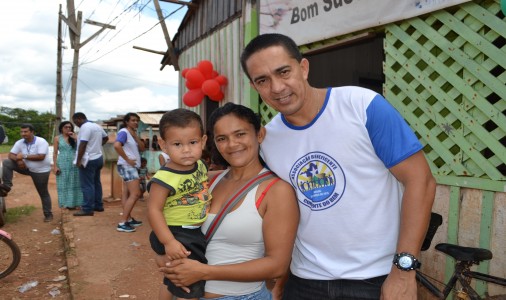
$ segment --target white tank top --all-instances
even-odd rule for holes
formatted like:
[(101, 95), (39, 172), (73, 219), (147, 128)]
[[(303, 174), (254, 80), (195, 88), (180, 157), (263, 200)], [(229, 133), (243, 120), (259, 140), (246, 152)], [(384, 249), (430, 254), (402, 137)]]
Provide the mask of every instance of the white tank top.
[[(240, 263), (264, 257), (264, 244), (262, 230), (262, 218), (259, 214), (256, 205), (255, 197), (258, 185), (248, 193), (240, 206), (227, 214), (207, 246), (206, 253), (206, 257), (209, 265), (227, 265)], [(215, 281), (211, 280), (206, 282), (205, 291), (208, 292), (222, 295), (235, 296), (247, 294), (255, 292), (261, 289), (263, 282), (247, 282)], [(216, 216), (216, 214), (209, 214), (207, 219), (202, 226), (202, 232), (207, 232), (208, 228)], [(211, 186), (209, 190), (210, 192), (229, 170), (226, 170), (219, 176)], [(261, 172), (265, 172), (264, 168)]]

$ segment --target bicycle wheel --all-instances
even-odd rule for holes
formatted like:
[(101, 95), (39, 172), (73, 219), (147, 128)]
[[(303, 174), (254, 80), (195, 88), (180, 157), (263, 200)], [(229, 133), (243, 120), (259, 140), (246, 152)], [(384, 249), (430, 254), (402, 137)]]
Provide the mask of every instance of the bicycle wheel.
[(21, 257), (20, 249), (14, 241), (0, 234), (0, 279), (8, 275), (14, 271), (19, 264)]
[(3, 225), (4, 226), (6, 220), (4, 219), (6, 218), (5, 213), (6, 209), (5, 208), (5, 199), (2, 197), (0, 197), (0, 229)]

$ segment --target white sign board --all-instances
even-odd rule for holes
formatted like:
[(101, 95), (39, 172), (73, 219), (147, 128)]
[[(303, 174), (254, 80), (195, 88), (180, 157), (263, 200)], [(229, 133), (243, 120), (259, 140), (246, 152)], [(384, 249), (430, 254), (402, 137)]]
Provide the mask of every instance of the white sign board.
[(310, 43), (372, 27), (410, 18), (466, 2), (470, 0), (312, 0), (260, 0), (260, 33), (280, 33), (290, 36), (299, 45)]

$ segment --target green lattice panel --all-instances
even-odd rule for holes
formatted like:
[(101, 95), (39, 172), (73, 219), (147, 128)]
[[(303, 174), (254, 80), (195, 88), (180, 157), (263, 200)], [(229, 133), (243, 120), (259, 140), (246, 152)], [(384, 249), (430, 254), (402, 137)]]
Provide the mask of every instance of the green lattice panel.
[(415, 131), (425, 146), (425, 152), (434, 174), (440, 176), (477, 178), (498, 181), (506, 181), (506, 19), (500, 10), (499, 1), (471, 1), (460, 6), (415, 18), (396, 24), (390, 24), (386, 26), (384, 74), (385, 73), (384, 95), (401, 113)]
[(262, 125), (266, 125), (277, 113), (274, 109), (270, 108), (267, 104), (265, 104), (262, 100), (259, 105), (259, 111), (261, 118)]

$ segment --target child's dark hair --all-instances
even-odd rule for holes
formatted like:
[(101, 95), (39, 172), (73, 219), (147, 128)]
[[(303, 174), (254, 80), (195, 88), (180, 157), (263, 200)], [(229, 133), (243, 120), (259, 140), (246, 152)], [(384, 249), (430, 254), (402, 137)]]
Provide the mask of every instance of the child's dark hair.
[(160, 137), (165, 141), (165, 132), (167, 128), (174, 127), (179, 127), (181, 128), (190, 126), (193, 122), (199, 126), (201, 135), (204, 135), (204, 126), (200, 117), (197, 113), (187, 109), (183, 108), (178, 108), (167, 112), (163, 114), (162, 118), (160, 120)]
[[(251, 124), (254, 128), (257, 135), (261, 128), (261, 122), (259, 117), (254, 111), (249, 108), (245, 106), (236, 104), (229, 102), (213, 111), (213, 112), (209, 118), (208, 125), (208, 129), (210, 133), (209, 139), (214, 140), (214, 127), (217, 122), (223, 117), (227, 115), (232, 114), (238, 118), (243, 120)], [(229, 166), (229, 164), (221, 155), (217, 150), (214, 143), (212, 143), (211, 153), (212, 161), (220, 165)], [(264, 162), (260, 156), (260, 161), (264, 166)]]
[(143, 157), (141, 157), (141, 163), (142, 163), (146, 162), (147, 164), (147, 159)]

